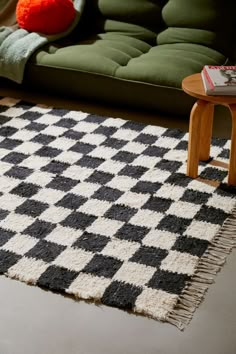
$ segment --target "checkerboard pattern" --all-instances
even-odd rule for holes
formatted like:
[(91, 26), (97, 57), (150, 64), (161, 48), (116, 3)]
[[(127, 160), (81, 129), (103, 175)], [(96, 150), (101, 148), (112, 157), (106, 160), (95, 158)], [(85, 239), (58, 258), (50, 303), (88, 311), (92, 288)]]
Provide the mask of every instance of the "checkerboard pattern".
[[(186, 177), (186, 152), (188, 135), (178, 130), (168, 129), (124, 120), (98, 116), (86, 113), (46, 107), (8, 98), (0, 98), (0, 120), (6, 120), (0, 128), (0, 273), (42, 287), (75, 295), (79, 298), (99, 301), (103, 304), (131, 310), (164, 321), (175, 307), (184, 289), (188, 286), (201, 258), (235, 205), (236, 189), (227, 187), (225, 182), (227, 173), (223, 168), (200, 163), (201, 178), (218, 180), (222, 183), (217, 187)], [(229, 152), (229, 141), (212, 139), (212, 155), (222, 160), (227, 160)]]

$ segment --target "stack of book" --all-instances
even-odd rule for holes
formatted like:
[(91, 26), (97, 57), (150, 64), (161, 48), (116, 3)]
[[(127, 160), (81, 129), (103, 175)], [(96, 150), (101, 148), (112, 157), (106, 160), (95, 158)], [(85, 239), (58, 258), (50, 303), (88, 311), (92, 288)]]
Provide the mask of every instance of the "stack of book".
[(204, 88), (207, 95), (229, 95), (236, 96), (236, 66), (213, 66), (205, 65), (201, 73)]

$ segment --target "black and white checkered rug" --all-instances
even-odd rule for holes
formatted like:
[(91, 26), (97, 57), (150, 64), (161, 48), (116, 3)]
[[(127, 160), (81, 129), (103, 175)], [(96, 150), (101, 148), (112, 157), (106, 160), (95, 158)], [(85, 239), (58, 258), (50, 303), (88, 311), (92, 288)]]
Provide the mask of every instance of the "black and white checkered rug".
[[(0, 120), (10, 118), (0, 129), (0, 273), (19, 280), (53, 290), (72, 294), (78, 298), (94, 300), (103, 304), (129, 310), (175, 324), (180, 328), (189, 321), (195, 308), (200, 302), (209, 282), (225, 260), (226, 253), (230, 251), (234, 243), (232, 228), (235, 224), (233, 210), (236, 199), (236, 190), (226, 186), (227, 171), (221, 167), (201, 163), (200, 170), (202, 179), (216, 179), (222, 183), (209, 184), (185, 176), (186, 164), (186, 152), (188, 135), (180, 131), (142, 124), (121, 119), (107, 118), (85, 113), (28, 104), (22, 101), (8, 98), (0, 98)], [(212, 153), (217, 159), (226, 160), (229, 152), (229, 141), (213, 139)]]

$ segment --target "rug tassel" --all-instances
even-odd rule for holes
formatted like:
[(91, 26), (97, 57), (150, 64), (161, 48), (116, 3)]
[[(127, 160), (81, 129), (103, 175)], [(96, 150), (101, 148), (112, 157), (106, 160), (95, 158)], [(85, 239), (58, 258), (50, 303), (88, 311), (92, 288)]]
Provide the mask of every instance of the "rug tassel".
[(166, 321), (174, 325), (181, 330), (184, 330), (191, 320), (194, 312), (203, 299), (208, 289), (209, 284), (213, 284), (215, 276), (220, 270), (224, 264), (228, 255), (236, 245), (236, 208), (235, 206), (231, 216), (227, 219), (218, 233), (212, 241), (207, 251), (200, 261), (198, 266), (189, 284), (185, 288), (176, 305), (174, 310), (170, 313), (166, 319)]

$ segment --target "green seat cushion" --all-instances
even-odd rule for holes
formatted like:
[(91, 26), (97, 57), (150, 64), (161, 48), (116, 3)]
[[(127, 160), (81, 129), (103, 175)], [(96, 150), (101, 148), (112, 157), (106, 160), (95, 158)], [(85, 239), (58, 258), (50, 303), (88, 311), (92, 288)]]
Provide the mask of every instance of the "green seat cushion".
[(200, 70), (206, 61), (213, 65), (221, 64), (225, 61), (225, 57), (215, 50), (199, 45), (182, 43), (161, 45), (153, 47), (149, 44), (136, 38), (114, 33), (104, 33), (88, 43), (83, 42), (70, 46), (61, 48), (53, 45), (48, 46), (38, 51), (31, 59), (30, 63), (28, 63), (24, 82), (29, 85), (33, 84), (37, 87), (51, 92), (69, 96), (86, 98), (119, 104), (124, 104), (144, 108), (156, 109), (160, 111), (178, 114), (186, 114), (194, 101), (181, 91), (181, 82), (184, 77)]
[(202, 45), (186, 43), (169, 44), (152, 46), (145, 42), (132, 37), (121, 35), (114, 33), (106, 33), (99, 35), (99, 39), (95, 40), (91, 43), (81, 43), (66, 47), (59, 48), (52, 46), (46, 47), (44, 51), (40, 50), (34, 57), (34, 62), (36, 65), (59, 68), (63, 68), (67, 70), (80, 71), (110, 76), (119, 79), (123, 79), (150, 83), (155, 85), (168, 86), (180, 88), (182, 79), (186, 76), (196, 72), (199, 72), (205, 63), (212, 65), (224, 64), (225, 56), (215, 50)]

